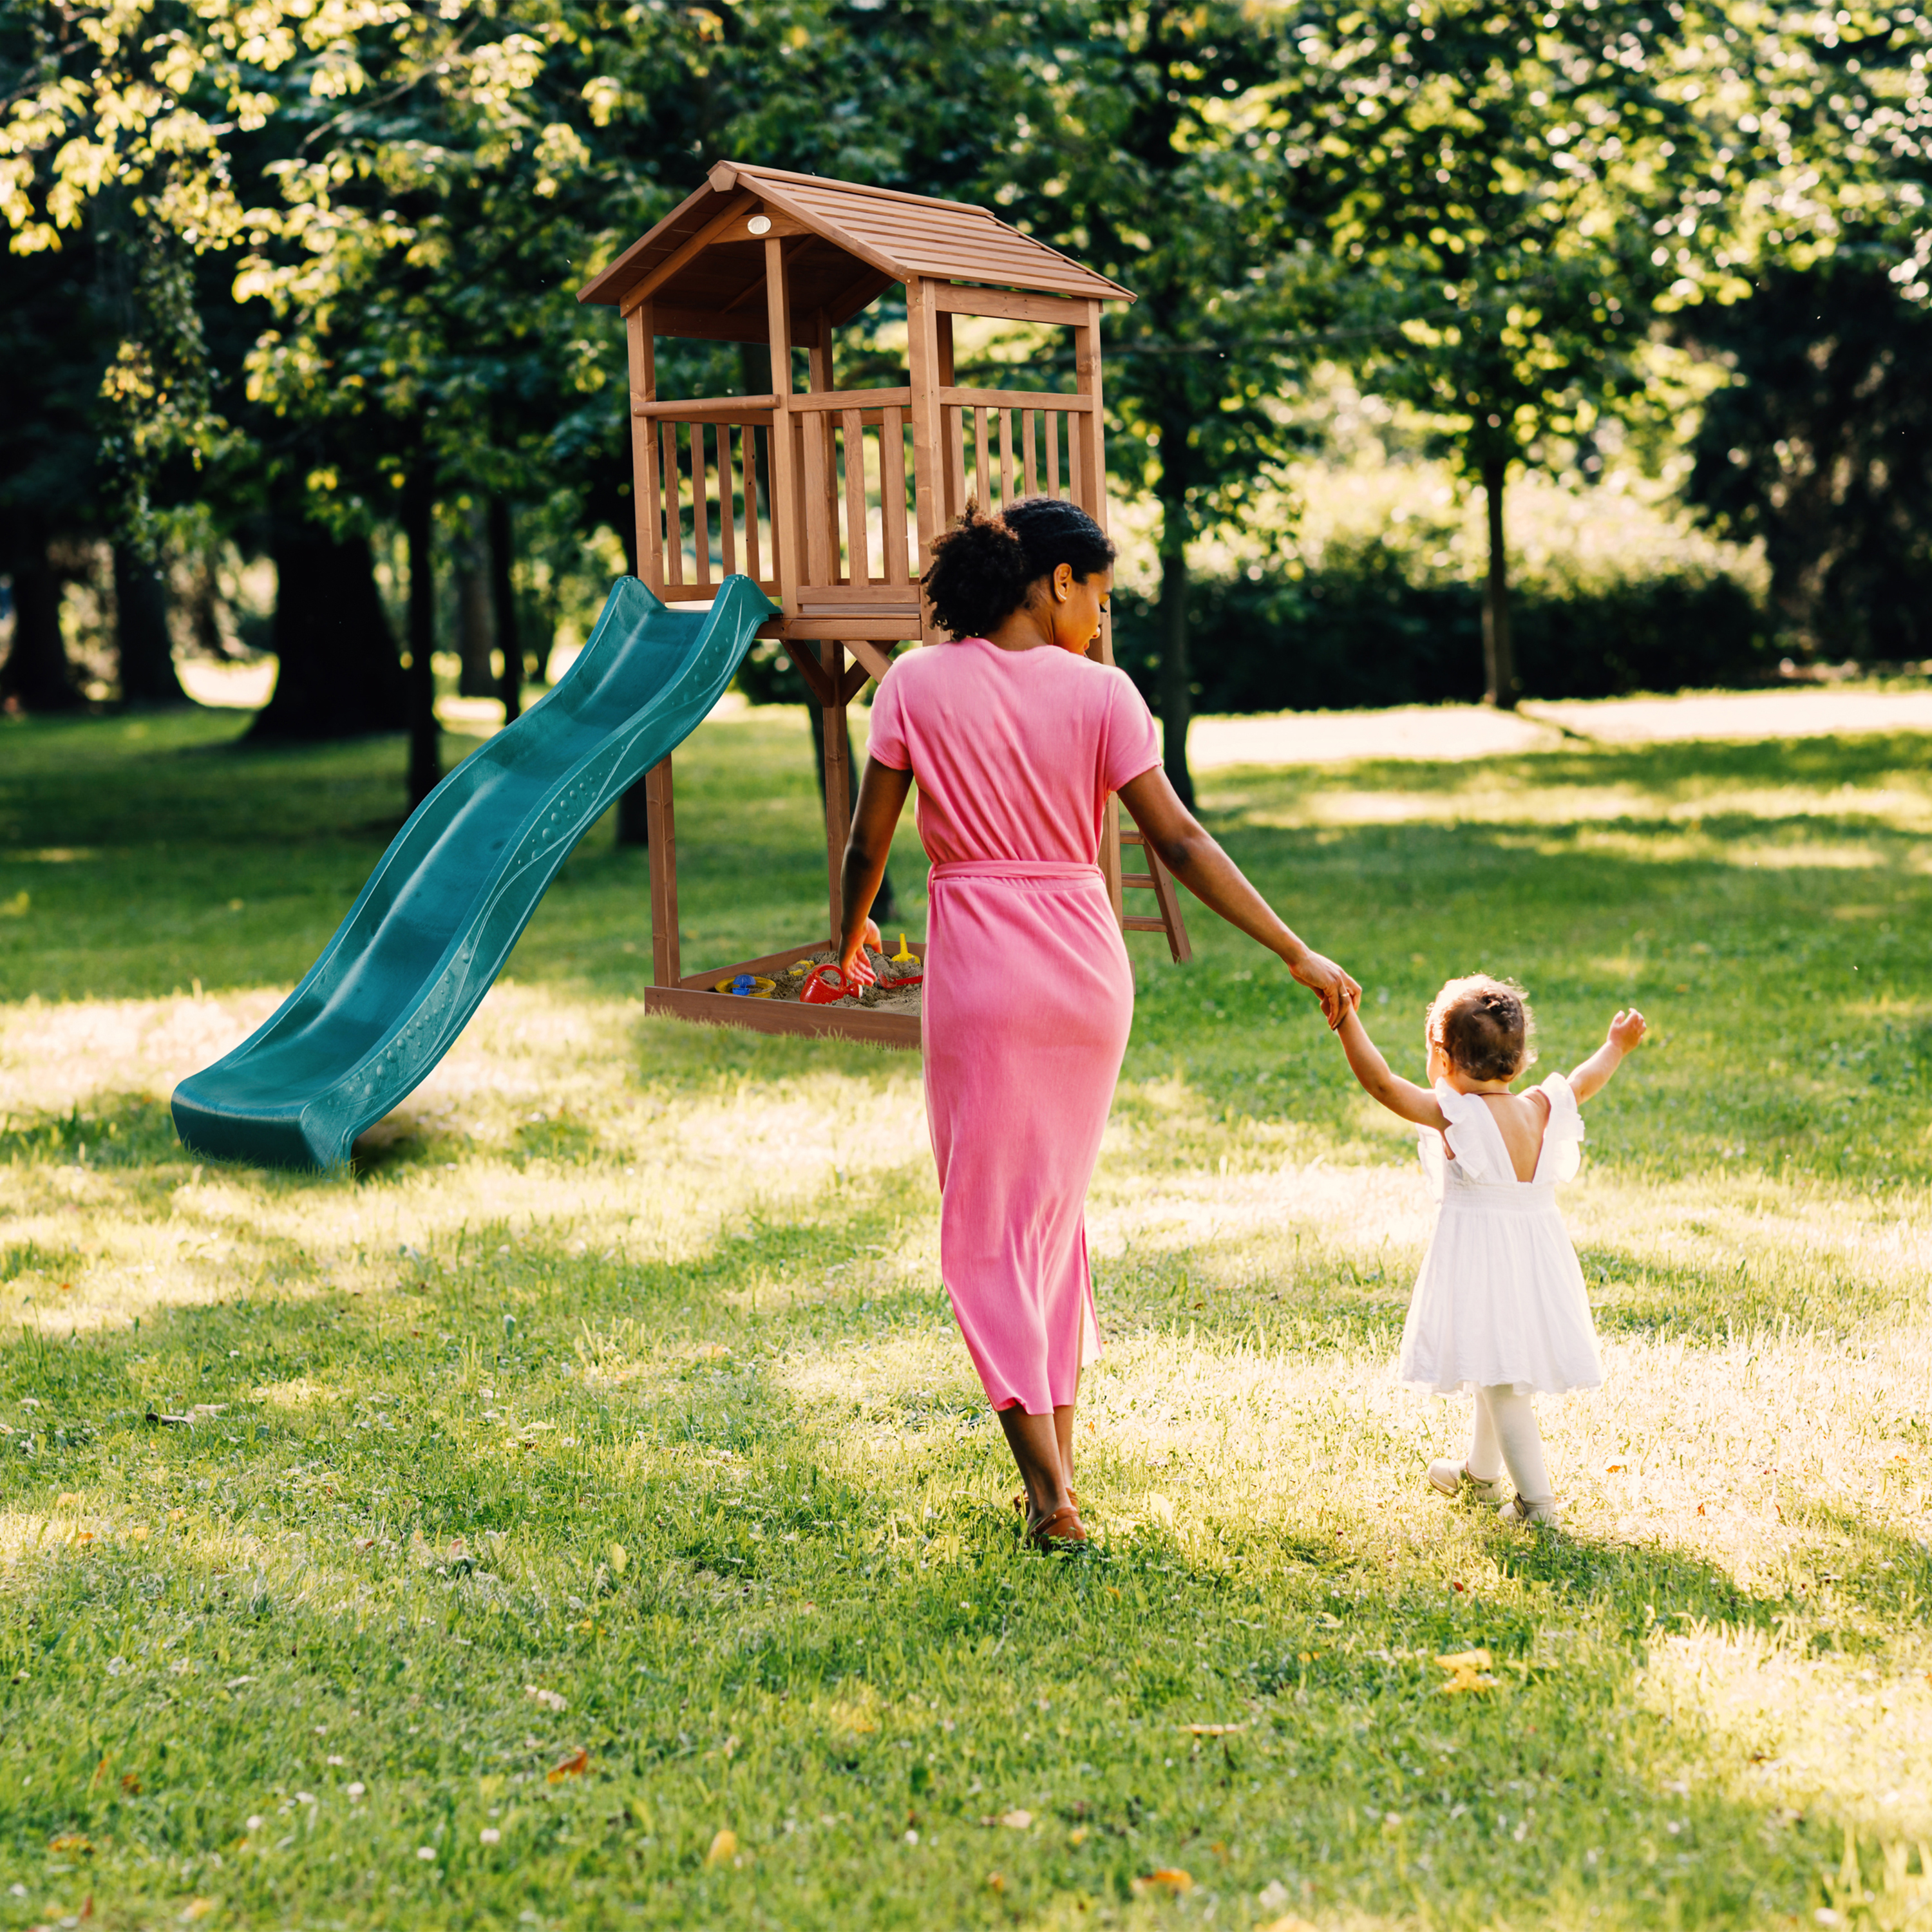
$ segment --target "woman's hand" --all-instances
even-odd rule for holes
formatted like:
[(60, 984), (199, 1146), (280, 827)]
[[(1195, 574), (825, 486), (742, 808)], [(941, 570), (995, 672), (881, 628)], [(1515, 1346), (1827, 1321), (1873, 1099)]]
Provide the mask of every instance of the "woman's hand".
[(878, 976), (866, 956), (867, 951), (883, 952), (882, 935), (875, 923), (868, 917), (866, 920), (862, 934), (844, 950), (838, 964), (846, 984), (862, 986), (876, 983)]
[(1294, 980), (1316, 994), (1331, 1030), (1338, 1029), (1359, 1001), (1363, 988), (1344, 969), (1324, 956), (1306, 950), (1285, 959)]

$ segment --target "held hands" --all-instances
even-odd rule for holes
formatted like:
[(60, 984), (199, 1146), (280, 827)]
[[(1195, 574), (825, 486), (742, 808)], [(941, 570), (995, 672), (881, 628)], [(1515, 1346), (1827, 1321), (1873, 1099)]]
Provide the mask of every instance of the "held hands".
[(1621, 1055), (1634, 1049), (1647, 1034), (1647, 1023), (1639, 1010), (1619, 1010), (1610, 1023), (1606, 1034), (1607, 1042), (1616, 1048)]
[(868, 917), (861, 934), (843, 952), (838, 965), (847, 985), (868, 986), (875, 984), (878, 976), (867, 957), (867, 950), (883, 951), (882, 938), (876, 923)]
[(1306, 951), (1286, 962), (1294, 979), (1316, 994), (1331, 1031), (1340, 1028), (1361, 997), (1362, 988), (1346, 970), (1322, 955)]

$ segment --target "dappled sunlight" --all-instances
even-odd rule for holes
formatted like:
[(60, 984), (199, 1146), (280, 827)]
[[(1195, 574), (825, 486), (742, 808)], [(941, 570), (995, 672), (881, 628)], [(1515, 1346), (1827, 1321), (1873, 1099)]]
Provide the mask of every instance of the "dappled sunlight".
[[(1644, 1705), (1668, 1720), (1703, 1760), (1704, 1773), (1736, 1798), (1755, 1806), (1804, 1812), (1822, 1807), (1834, 1819), (1885, 1839), (1932, 1840), (1932, 1684), (1921, 1654), (1904, 1646), (1850, 1654), (1814, 1649), (1810, 1631), (1786, 1625), (1775, 1631), (1700, 1626), (1653, 1638), (1639, 1689)], [(1932, 1906), (1932, 1859), (1920, 1853), (1921, 1910)]]

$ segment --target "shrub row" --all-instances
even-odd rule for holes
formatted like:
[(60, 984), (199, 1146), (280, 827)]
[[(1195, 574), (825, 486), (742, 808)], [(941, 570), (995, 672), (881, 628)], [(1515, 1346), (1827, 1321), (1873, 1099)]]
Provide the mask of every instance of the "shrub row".
[[(1190, 653), (1196, 709), (1212, 713), (1360, 707), (1480, 699), (1484, 686), (1480, 588), (1465, 583), (1412, 580), (1394, 554), (1375, 547), (1342, 556), (1296, 578), (1282, 574), (1196, 581), (1190, 596)], [(1551, 699), (1759, 683), (1773, 676), (1778, 656), (1770, 622), (1746, 587), (1724, 575), (1680, 574), (1591, 587), (1526, 586), (1512, 597), (1512, 625), (1522, 695)], [(1150, 599), (1124, 592), (1114, 599), (1115, 655), (1151, 701), (1157, 701), (1161, 652), (1159, 614)]]

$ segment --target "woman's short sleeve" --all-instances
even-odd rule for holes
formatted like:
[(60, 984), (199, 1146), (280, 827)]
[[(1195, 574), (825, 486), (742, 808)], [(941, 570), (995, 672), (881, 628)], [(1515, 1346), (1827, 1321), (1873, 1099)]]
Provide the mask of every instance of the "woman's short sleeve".
[(912, 760), (905, 736), (898, 681), (890, 668), (878, 686), (869, 712), (868, 758), (886, 766), (901, 771), (910, 770)]
[(1108, 680), (1104, 773), (1107, 790), (1114, 792), (1161, 763), (1158, 740), (1154, 722), (1147, 704), (1125, 672), (1114, 667)]

